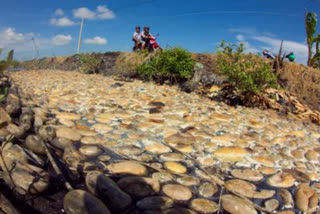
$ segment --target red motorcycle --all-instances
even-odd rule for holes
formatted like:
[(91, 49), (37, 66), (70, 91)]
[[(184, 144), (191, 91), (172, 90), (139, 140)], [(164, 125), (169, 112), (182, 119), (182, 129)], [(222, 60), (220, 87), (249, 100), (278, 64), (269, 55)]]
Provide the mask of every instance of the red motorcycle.
[(149, 52), (153, 52), (157, 50), (158, 49), (162, 50), (161, 49), (161, 48), (159, 44), (158, 44), (156, 40), (159, 35), (158, 33), (156, 36), (157, 37), (151, 36), (150, 35), (149, 40), (148, 47), (147, 48)]

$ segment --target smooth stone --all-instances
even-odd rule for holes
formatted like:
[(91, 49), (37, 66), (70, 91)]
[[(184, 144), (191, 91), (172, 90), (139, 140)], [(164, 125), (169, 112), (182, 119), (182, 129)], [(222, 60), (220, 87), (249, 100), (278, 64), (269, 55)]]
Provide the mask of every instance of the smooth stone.
[(95, 195), (96, 195), (103, 200), (103, 202), (109, 206), (113, 209), (118, 210), (122, 210), (128, 207), (132, 202), (131, 198), (128, 194), (121, 190), (115, 182), (109, 178), (99, 171), (92, 171), (87, 174), (86, 179), (86, 186), (91, 193)]
[(72, 145), (72, 141), (68, 139), (62, 138), (54, 138), (51, 142), (50, 140), (50, 144), (59, 149), (64, 150), (67, 146)]
[(192, 198), (192, 194), (191, 190), (187, 187), (182, 185), (176, 184), (167, 184), (163, 186), (162, 191), (163, 191), (165, 195), (173, 199), (173, 200), (180, 201), (187, 201)]
[(176, 153), (165, 153), (167, 154), (162, 154), (160, 157), (161, 160), (166, 161), (172, 161), (176, 162), (181, 161), (185, 158), (184, 157), (182, 154)]
[(147, 169), (145, 166), (135, 162), (131, 161), (122, 161), (120, 162), (113, 163), (107, 166), (107, 168), (111, 173), (116, 174), (137, 175), (135, 176), (145, 176), (147, 173)]
[(203, 197), (208, 198), (212, 197), (218, 190), (218, 189), (217, 185), (212, 183), (206, 182), (204, 183), (200, 186), (198, 190), (200, 195)]
[(145, 148), (146, 151), (156, 154), (162, 154), (171, 152), (171, 151), (170, 147), (166, 146), (162, 144), (148, 144), (150, 145), (146, 145)]
[(72, 190), (65, 195), (63, 203), (64, 205), (64, 209), (67, 214), (111, 214), (107, 207), (97, 198), (90, 194), (82, 190)]
[(238, 180), (236, 179), (234, 180), (229, 180), (226, 182), (225, 183), (225, 187), (228, 191), (250, 198), (261, 199), (265, 199), (273, 197), (275, 195), (275, 191), (271, 190), (266, 190), (256, 191), (256, 186), (253, 184), (242, 180)]
[(62, 127), (58, 127), (60, 128), (57, 128), (56, 132), (56, 136), (59, 138), (63, 138), (68, 139), (74, 141), (79, 141), (81, 139), (81, 135), (75, 130), (70, 128)]
[(79, 120), (82, 118), (78, 115), (73, 113), (69, 113), (65, 112), (64, 113), (60, 113), (56, 115), (56, 118), (59, 119), (74, 120)]
[(100, 161), (105, 162), (110, 160), (111, 158), (111, 156), (107, 155), (100, 155), (97, 159)]
[(104, 124), (96, 124), (91, 127), (96, 131), (100, 132), (104, 132), (104, 133), (112, 131), (113, 129), (110, 125)]
[(40, 138), (36, 135), (29, 135), (26, 139), (25, 141), (26, 147), (32, 151), (33, 152), (37, 154), (44, 155), (42, 154), (46, 154), (45, 149), (41, 142), (40, 143)]
[(0, 125), (2, 126), (11, 122), (11, 118), (9, 114), (2, 108), (0, 106)]
[(117, 148), (117, 151), (122, 155), (129, 156), (136, 155), (140, 155), (143, 151), (138, 147), (134, 145), (123, 145), (125, 146), (121, 146)]
[(6, 127), (7, 131), (15, 137), (19, 139), (24, 137), (26, 132), (26, 131), (22, 126), (18, 126), (14, 124), (10, 123), (7, 127), (7, 129)]
[(295, 202), (298, 209), (305, 213), (311, 213), (315, 212), (318, 206), (319, 199), (318, 196), (314, 190), (306, 184), (300, 184), (295, 194)]
[(222, 206), (224, 210), (231, 214), (257, 214), (257, 212), (255, 208), (254, 208), (252, 204), (244, 200), (239, 197), (231, 195), (223, 195), (221, 198)]
[(263, 179), (263, 175), (258, 171), (250, 169), (233, 169), (235, 170), (231, 170), (232, 177), (233, 176), (237, 178), (249, 181), (259, 181)]
[(281, 188), (288, 188), (294, 185), (295, 180), (293, 176), (292, 175), (288, 173), (283, 173), (281, 172), (274, 175), (273, 175), (267, 179), (267, 183), (271, 186)]
[(56, 137), (56, 131), (53, 127), (49, 126), (41, 126), (38, 131), (38, 133), (37, 133), (40, 138), (45, 141), (50, 142)]
[(173, 146), (175, 147), (174, 148), (180, 152), (183, 153), (192, 153), (193, 151), (193, 146), (191, 145), (177, 144)]
[(315, 151), (311, 150), (309, 150), (309, 151), (305, 153), (306, 160), (307, 159), (310, 161), (317, 161), (319, 156), (319, 153)]
[(166, 138), (165, 137), (165, 142), (169, 144), (177, 144), (190, 145), (194, 143), (195, 141), (195, 137), (191, 135), (187, 134), (177, 133), (175, 134), (170, 136)]
[(171, 172), (177, 174), (183, 174), (187, 172), (187, 168), (183, 165), (177, 162), (173, 162), (169, 161), (170, 162), (165, 162), (164, 165), (164, 167), (170, 171)]
[(66, 146), (64, 150), (63, 157), (64, 162), (68, 164), (69, 167), (73, 168), (73, 170), (76, 170), (81, 162), (85, 160), (85, 157), (71, 144), (67, 146)]
[(275, 165), (275, 161), (270, 157), (260, 156), (256, 156), (251, 158), (253, 159), (253, 160), (265, 166), (272, 167)]
[(277, 209), (278, 209), (279, 205), (280, 204), (278, 200), (274, 199), (271, 199), (266, 201), (265, 200), (264, 204), (267, 211), (271, 213)]
[(117, 182), (117, 183), (121, 189), (130, 195), (137, 198), (145, 197), (153, 195), (159, 192), (160, 190), (160, 186), (159, 181), (156, 180), (151, 178), (145, 177), (126, 177), (121, 179)]
[(188, 176), (183, 176), (176, 179), (176, 181), (180, 184), (181, 184), (185, 186), (196, 186), (200, 184), (200, 180), (196, 177)]
[(278, 214), (295, 214), (295, 212), (291, 210), (283, 210), (285, 211), (280, 211), (276, 213)]
[(190, 209), (191, 209), (197, 212), (202, 214), (206, 214), (215, 213), (218, 209), (218, 204), (216, 202), (208, 200), (209, 199), (193, 199), (189, 204)]
[(152, 174), (152, 178), (157, 180), (161, 183), (165, 183), (171, 181), (175, 180), (174, 179), (173, 175), (169, 174), (171, 173), (165, 172), (156, 172)]
[(283, 200), (284, 206), (286, 208), (293, 208), (294, 206), (294, 202), (292, 194), (286, 189), (281, 189), (280, 192), (281, 199)]
[(136, 203), (137, 207), (142, 210), (164, 210), (172, 207), (174, 203), (173, 200), (167, 197), (161, 196), (151, 196), (153, 197), (148, 197), (141, 200)]
[(72, 120), (64, 119), (59, 119), (59, 122), (60, 124), (69, 128), (71, 128), (75, 126), (75, 124)]
[(260, 172), (264, 175), (272, 175), (276, 173), (277, 171), (276, 169), (268, 167), (262, 166), (258, 168), (259, 173)]
[(173, 208), (166, 210), (162, 213), (165, 214), (197, 214), (197, 213), (189, 209), (183, 208)]
[(283, 172), (291, 174), (295, 179), (296, 181), (306, 183), (310, 181), (310, 179), (308, 175), (300, 171), (293, 169), (283, 169)]
[(243, 160), (244, 157), (249, 155), (249, 153), (246, 149), (239, 147), (224, 147), (217, 149), (214, 153), (213, 151), (213, 156), (220, 160), (225, 161), (235, 162)]
[(79, 148), (80, 153), (88, 157), (94, 157), (99, 155), (104, 152), (103, 151), (99, 146), (91, 145), (84, 145)]

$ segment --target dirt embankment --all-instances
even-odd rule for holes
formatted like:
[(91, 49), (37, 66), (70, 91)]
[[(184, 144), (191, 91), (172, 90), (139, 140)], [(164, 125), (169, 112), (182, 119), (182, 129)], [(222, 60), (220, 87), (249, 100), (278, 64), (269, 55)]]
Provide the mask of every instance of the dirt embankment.
[[(294, 94), (302, 102), (308, 105), (312, 110), (320, 110), (320, 70), (314, 69), (294, 63), (286, 63), (283, 69), (281, 69), (279, 76), (284, 87), (289, 92)], [(105, 53), (96, 53), (93, 55), (101, 60), (95, 71), (98, 73), (106, 75), (118, 75), (128, 77), (135, 76), (134, 66), (139, 63), (139, 59), (130, 53), (110, 52)], [(22, 67), (26, 69), (48, 69), (71, 70), (77, 70), (80, 65), (78, 55), (66, 57), (56, 57), (44, 58), (37, 60), (26, 61), (21, 64)], [(194, 59), (202, 64), (201, 72), (196, 72), (195, 81), (200, 81), (206, 85), (221, 79), (219, 76), (216, 66), (216, 56), (213, 54), (193, 54)]]

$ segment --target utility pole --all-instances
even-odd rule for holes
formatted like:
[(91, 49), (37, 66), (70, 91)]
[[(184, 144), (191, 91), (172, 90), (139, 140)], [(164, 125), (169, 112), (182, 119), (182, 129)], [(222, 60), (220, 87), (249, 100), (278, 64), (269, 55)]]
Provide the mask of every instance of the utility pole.
[(82, 35), (83, 27), (84, 23), (84, 19), (83, 17), (81, 22), (79, 35), (78, 44), (77, 54), (80, 54), (81, 45)]
[(38, 59), (39, 57), (39, 51), (36, 44), (34, 37), (31, 39), (33, 41), (34, 49), (35, 53), (34, 58)]

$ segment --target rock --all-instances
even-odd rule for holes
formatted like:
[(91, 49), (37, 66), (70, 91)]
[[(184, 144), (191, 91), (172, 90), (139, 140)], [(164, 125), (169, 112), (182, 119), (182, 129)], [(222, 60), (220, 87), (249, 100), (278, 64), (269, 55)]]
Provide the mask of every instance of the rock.
[(194, 143), (195, 141), (195, 137), (191, 135), (187, 134), (184, 134), (179, 133), (172, 135), (166, 138), (165, 137), (165, 142), (169, 144), (177, 144), (190, 145)]
[(16, 164), (12, 167), (6, 163), (8, 168), (8, 172), (4, 166), (2, 160), (1, 162), (1, 168), (4, 169), (3, 178), (7, 184), (8, 185), (20, 194), (22, 195), (29, 194), (39, 194), (43, 192), (48, 188), (49, 184), (49, 174), (45, 171), (40, 168), (37, 167), (27, 163), (21, 162), (16, 162)]
[(257, 212), (255, 208), (254, 208), (252, 204), (236, 196), (230, 195), (223, 195), (221, 198), (222, 206), (224, 210), (231, 214), (257, 214)]
[(310, 161), (317, 161), (319, 156), (319, 153), (315, 151), (311, 150), (309, 150), (305, 155), (306, 159), (308, 159)]
[(67, 214), (111, 214), (107, 207), (97, 198), (90, 194), (82, 190), (72, 190), (65, 195), (63, 203), (64, 205), (64, 209)]
[(265, 166), (272, 167), (276, 164), (275, 163), (274, 161), (271, 157), (261, 156), (256, 156), (251, 158), (253, 159), (253, 160)]
[(0, 125), (2, 126), (7, 124), (11, 122), (11, 118), (9, 114), (2, 108), (0, 106)]
[(87, 188), (92, 194), (96, 195), (103, 200), (103, 202), (109, 206), (111, 208), (115, 210), (122, 210), (126, 208), (130, 205), (132, 201), (130, 196), (126, 193), (121, 190), (114, 181), (107, 177), (102, 173), (98, 171), (92, 171), (87, 174), (86, 179), (86, 184)]
[(279, 201), (275, 199), (272, 199), (268, 200), (264, 202), (265, 206), (265, 209), (269, 212), (271, 213), (277, 209), (278, 209), (279, 205)]
[(217, 185), (212, 183), (206, 182), (204, 183), (200, 186), (198, 192), (199, 190), (199, 193), (202, 197), (209, 198), (213, 196), (218, 190), (218, 189)]
[(291, 174), (287, 173), (281, 173), (281, 172), (274, 175), (273, 175), (267, 179), (267, 183), (271, 186), (281, 188), (288, 188), (294, 185), (295, 180), (293, 176)]
[(50, 140), (50, 144), (55, 147), (59, 149), (63, 150), (68, 146), (73, 144), (72, 141), (64, 138), (54, 138), (51, 142)]
[(7, 130), (6, 128), (0, 128), (0, 142), (1, 142), (5, 141), (7, 136), (10, 134)]
[(219, 149), (218, 149), (213, 153), (214, 157), (215, 157), (223, 161), (234, 162), (243, 160), (244, 157), (248, 155), (249, 155), (249, 153), (246, 149), (239, 147), (223, 147)]
[(42, 154), (47, 154), (45, 153), (45, 149), (44, 147), (40, 141), (40, 138), (36, 135), (29, 135), (26, 139), (25, 141), (26, 147), (32, 151), (33, 152), (37, 154), (44, 155)]
[(278, 214), (295, 214), (295, 212), (291, 210), (283, 210), (285, 211), (280, 211), (276, 213)]
[(268, 167), (262, 166), (258, 168), (259, 172), (260, 172), (264, 175), (272, 175), (276, 173), (278, 171), (276, 169)]
[(63, 138), (68, 139), (74, 141), (79, 141), (81, 139), (81, 135), (75, 130), (70, 128), (60, 127), (56, 129), (56, 136), (59, 138)]
[(291, 174), (294, 178), (296, 180), (299, 182), (301, 182), (306, 183), (310, 181), (310, 179), (308, 175), (300, 171), (293, 169), (283, 169), (283, 172)]
[(176, 184), (167, 184), (163, 186), (162, 190), (166, 196), (167, 196), (173, 199), (173, 200), (180, 201), (187, 201), (192, 197), (192, 193), (188, 187), (182, 185)]
[(196, 177), (190, 176), (184, 176), (177, 178), (176, 181), (181, 184), (185, 186), (196, 186), (200, 184), (200, 180)]
[(7, 131), (11, 134), (15, 136), (16, 138), (20, 139), (25, 137), (26, 131), (24, 128), (25, 127), (19, 126), (18, 126), (14, 124), (13, 125), (12, 123), (7, 126)]
[(79, 120), (82, 118), (78, 115), (73, 113), (69, 113), (66, 112), (62, 113), (58, 113), (56, 116), (57, 119), (69, 120), (73, 121), (74, 120)]
[(255, 170), (249, 169), (233, 169), (235, 170), (231, 170), (232, 177), (233, 176), (237, 178), (249, 181), (259, 181), (263, 179), (263, 175), (261, 175), (261, 173)]
[(107, 155), (100, 155), (97, 159), (100, 161), (105, 162), (110, 160), (111, 158), (111, 156)]
[(166, 161), (172, 161), (176, 162), (181, 161), (185, 158), (184, 157), (182, 154), (176, 153), (165, 153), (167, 154), (162, 154), (160, 157), (161, 160)]
[(122, 161), (120, 162), (113, 163), (107, 166), (107, 168), (111, 173), (116, 174), (137, 175), (135, 176), (145, 176), (147, 173), (147, 169), (145, 166), (135, 162), (131, 161)]
[(99, 146), (91, 145), (85, 145), (79, 148), (80, 153), (88, 157), (94, 157), (99, 155), (104, 152), (103, 151)]
[(166, 210), (162, 213), (165, 214), (197, 214), (197, 213), (189, 209), (181, 208), (173, 208)]
[(174, 203), (173, 202), (170, 198), (162, 196), (155, 196), (151, 197), (148, 197), (141, 200), (136, 203), (137, 207), (142, 210), (164, 210), (172, 207)]
[(164, 165), (164, 167), (168, 169), (171, 172), (177, 174), (183, 174), (187, 172), (187, 168), (183, 165), (179, 163), (175, 162), (165, 162)]
[(75, 170), (78, 168), (79, 164), (85, 160), (85, 157), (77, 150), (76, 149), (71, 143), (70, 145), (66, 146), (64, 150), (63, 159), (67, 165)]
[(96, 131), (104, 133), (106, 133), (110, 131), (112, 131), (112, 127), (110, 125), (106, 124), (96, 124), (91, 127)]
[(295, 200), (297, 208), (301, 210), (302, 212), (307, 213), (312, 213), (316, 211), (318, 204), (318, 200), (319, 202), (318, 196), (314, 190), (307, 185), (309, 184), (300, 184), (295, 194)]
[(280, 191), (280, 195), (283, 201), (285, 209), (286, 208), (293, 208), (294, 206), (294, 201), (292, 195), (289, 191), (285, 189), (281, 189)]
[(152, 174), (152, 178), (157, 180), (161, 183), (165, 183), (171, 181), (173, 181), (174, 180), (174, 176), (171, 174), (167, 172), (156, 172)]
[(52, 140), (56, 137), (56, 133), (54, 128), (50, 126), (41, 126), (38, 131), (38, 135), (43, 141), (47, 142), (54, 141)]
[(70, 128), (74, 127), (75, 125), (75, 123), (71, 120), (63, 119), (59, 119), (59, 123), (64, 126)]
[(237, 180), (229, 180), (226, 182), (225, 183), (225, 187), (227, 190), (236, 194), (239, 194), (246, 197), (260, 199), (265, 199), (273, 197), (275, 195), (275, 191), (271, 190), (262, 190), (258, 192), (256, 191), (256, 187), (255, 185), (245, 181), (235, 179)]
[(136, 155), (134, 156), (139, 155), (143, 152), (139, 147), (132, 145), (124, 145), (126, 146), (121, 146), (117, 148), (117, 152), (121, 154), (122, 155), (129, 156)]
[(160, 186), (159, 181), (156, 180), (151, 178), (143, 177), (126, 177), (121, 179), (117, 182), (117, 183), (122, 190), (134, 197), (139, 198), (144, 197), (151, 196), (159, 192), (160, 190)]
[(16, 115), (20, 112), (21, 108), (21, 102), (18, 96), (13, 93), (9, 93), (6, 99), (6, 105), (5, 110), (8, 114), (12, 116)]
[(156, 154), (162, 154), (166, 153), (171, 152), (171, 149), (169, 147), (162, 144), (150, 144), (145, 147), (146, 151)]
[(189, 204), (190, 209), (191, 209), (199, 213), (204, 214), (215, 213), (218, 209), (218, 204), (216, 202), (208, 200), (209, 199), (193, 199)]

